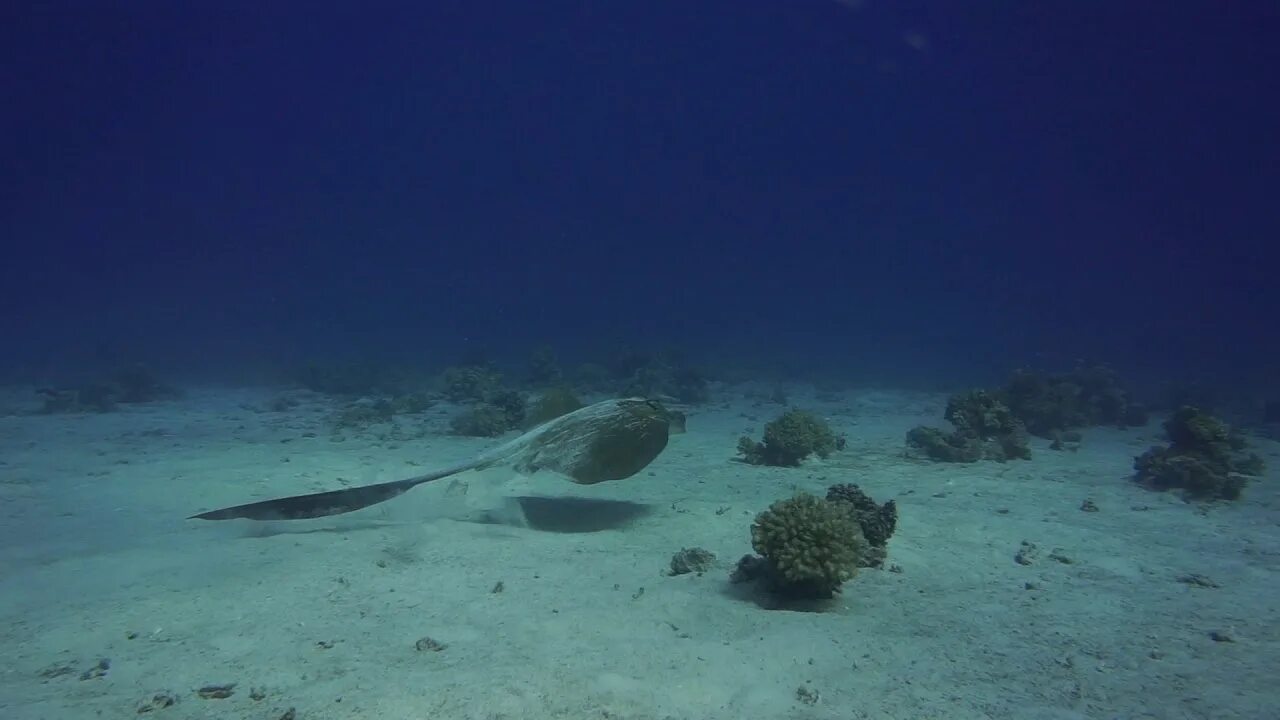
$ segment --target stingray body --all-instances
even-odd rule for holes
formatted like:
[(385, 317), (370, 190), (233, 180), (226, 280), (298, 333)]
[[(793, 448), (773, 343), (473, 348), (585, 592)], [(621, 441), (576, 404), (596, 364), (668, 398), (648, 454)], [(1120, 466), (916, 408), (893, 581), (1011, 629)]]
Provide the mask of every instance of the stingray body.
[(259, 520), (285, 520), (315, 518), (347, 513), (392, 499), (419, 485), (470, 470), (507, 466), (527, 475), (542, 469), (560, 472), (579, 484), (591, 484), (630, 477), (651, 463), (668, 444), (672, 415), (657, 402), (636, 398), (626, 398), (596, 403), (544, 423), (513, 439), (462, 463), (429, 473), (400, 480), (357, 487), (249, 503), (193, 515), (190, 519), (221, 520), (241, 518)]

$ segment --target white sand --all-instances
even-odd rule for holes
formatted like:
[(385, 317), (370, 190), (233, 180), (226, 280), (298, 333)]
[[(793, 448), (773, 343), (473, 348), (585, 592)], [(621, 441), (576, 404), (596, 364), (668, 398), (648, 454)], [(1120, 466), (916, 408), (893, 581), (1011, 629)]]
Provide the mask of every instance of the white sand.
[[(499, 470), (426, 485), (384, 505), (338, 518), (275, 524), (186, 521), (193, 512), (259, 499), (398, 478), (459, 460), (490, 443), (442, 436), (444, 410), (399, 422), (403, 439), (378, 439), (388, 428), (334, 443), (324, 421), (331, 404), (316, 399), (286, 413), (261, 412), (270, 391), (207, 390), (181, 400), (101, 416), (0, 416), (0, 719), (136, 718), (139, 707), (164, 691), (178, 701), (143, 718), (279, 718), (292, 706), (298, 719), (741, 719), (1193, 718), (1273, 720), (1280, 715), (1280, 487), (1276, 444), (1255, 441), (1272, 469), (1236, 503), (1199, 507), (1130, 483), (1131, 457), (1159, 439), (1158, 422), (1143, 431), (1090, 430), (1079, 453), (1055, 453), (1037, 440), (1031, 462), (930, 465), (900, 458), (904, 432), (915, 423), (939, 424), (943, 399), (875, 391), (850, 393), (843, 402), (819, 402), (797, 390), (792, 402), (822, 413), (851, 440), (843, 454), (795, 470), (754, 468), (731, 462), (737, 436), (760, 429), (780, 408), (737, 401), (700, 409), (651, 468), (629, 480), (582, 488), (550, 474), (524, 479)], [(726, 582), (730, 568), (748, 547), (753, 515), (798, 488), (820, 493), (836, 482), (857, 482), (878, 500), (897, 499), (901, 519), (888, 556), (902, 571), (864, 570), (825, 613), (765, 610)], [(687, 545), (716, 552), (719, 567), (705, 575), (664, 576), (670, 556)], [(236, 682), (229, 699), (201, 699), (197, 687)], [(528, 506), (532, 527), (521, 525), (512, 497), (550, 498)], [(1013, 561), (1022, 540), (1039, 548), (1033, 565)], [(1216, 589), (1178, 581), (1193, 572), (1213, 580)], [(80, 679), (102, 657), (111, 662), (104, 675)], [(414, 649), (424, 636), (446, 645), (440, 652)], [(1089, 497), (1101, 511), (1080, 511)]]

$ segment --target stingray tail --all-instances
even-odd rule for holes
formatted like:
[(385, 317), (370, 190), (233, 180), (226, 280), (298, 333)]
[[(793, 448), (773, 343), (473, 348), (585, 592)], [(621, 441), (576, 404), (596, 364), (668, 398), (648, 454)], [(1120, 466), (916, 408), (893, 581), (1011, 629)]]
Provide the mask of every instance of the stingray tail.
[(191, 516), (187, 519), (217, 520), (238, 519), (267, 520), (290, 520), (316, 518), (342, 514), (365, 508), (396, 497), (419, 485), (458, 473), (471, 468), (474, 464), (469, 463), (439, 471), (401, 480), (338, 490), (293, 496), (245, 504), (214, 510)]

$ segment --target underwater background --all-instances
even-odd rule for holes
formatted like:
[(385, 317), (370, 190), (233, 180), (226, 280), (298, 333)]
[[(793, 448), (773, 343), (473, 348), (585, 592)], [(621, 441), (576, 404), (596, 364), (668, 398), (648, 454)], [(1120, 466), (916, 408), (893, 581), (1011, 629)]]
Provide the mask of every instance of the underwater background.
[(188, 2), (57, 0), (0, 7), (0, 239), (0, 719), (295, 720), (775, 720), (1275, 720), (1280, 702), (1280, 331), (1280, 143), (1280, 5), (1268, 2), (931, 2), (875, 0)]
[(137, 359), (179, 374), (235, 379), (240, 371), (336, 356), (432, 363), (479, 354), (517, 362), (542, 343), (580, 360), (604, 356), (619, 344), (676, 347), (701, 361), (785, 373), (816, 373), (923, 386), (988, 380), (1022, 364), (1068, 365), (1081, 357), (1104, 361), (1144, 377), (1262, 381), (1277, 353), (1275, 270), (1278, 105), (1274, 100), (1276, 10), (1268, 3), (1145, 3), (711, 2), (318, 3), (18, 3), (4, 10), (6, 84), (3, 300), (4, 371), (16, 378)]

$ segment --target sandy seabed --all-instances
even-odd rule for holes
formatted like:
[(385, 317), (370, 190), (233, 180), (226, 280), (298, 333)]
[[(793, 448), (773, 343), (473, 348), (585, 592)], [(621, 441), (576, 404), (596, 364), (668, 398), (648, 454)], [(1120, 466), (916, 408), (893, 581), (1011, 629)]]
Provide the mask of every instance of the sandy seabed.
[[(448, 406), (360, 432), (333, 433), (327, 420), (335, 404), (313, 395), (288, 412), (265, 411), (273, 389), (204, 389), (182, 399), (98, 415), (29, 415), (30, 388), (9, 388), (0, 399), (0, 511), (0, 719), (18, 720), (250, 718), (254, 719), (697, 720), (1156, 719), (1273, 720), (1280, 715), (1280, 452), (1273, 441), (1253, 440), (1271, 468), (1236, 503), (1195, 505), (1131, 482), (1132, 457), (1162, 438), (1158, 421), (1139, 430), (1089, 429), (1079, 452), (1055, 452), (1036, 439), (1032, 461), (951, 466), (904, 459), (903, 435), (913, 424), (940, 424), (945, 397), (878, 390), (852, 391), (821, 402), (797, 390), (792, 403), (820, 414), (849, 439), (844, 452), (796, 469), (754, 468), (732, 461), (738, 436), (759, 431), (782, 408), (738, 399), (695, 408), (688, 427), (646, 471), (626, 481), (579, 487), (551, 473), (522, 478), (505, 469), (471, 473), (423, 486), (389, 503), (337, 518), (277, 523), (189, 521), (187, 515), (220, 506), (405, 477), (466, 458), (492, 442), (447, 436)], [(878, 500), (895, 499), (901, 516), (885, 570), (863, 570), (823, 612), (769, 609), (727, 575), (749, 546), (754, 514), (799, 489), (819, 494), (834, 483), (856, 483)], [(703, 574), (667, 575), (671, 555), (695, 545), (717, 554), (716, 568)]]

